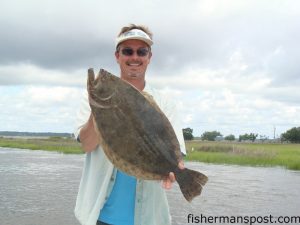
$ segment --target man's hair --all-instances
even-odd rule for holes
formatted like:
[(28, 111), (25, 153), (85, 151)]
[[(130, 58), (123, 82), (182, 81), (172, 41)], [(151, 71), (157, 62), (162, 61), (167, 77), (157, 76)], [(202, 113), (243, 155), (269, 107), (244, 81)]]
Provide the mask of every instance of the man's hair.
[(149, 28), (143, 25), (139, 25), (131, 24), (129, 26), (125, 26), (123, 27), (118, 35), (118, 37), (122, 36), (120, 35), (134, 29), (138, 29), (143, 31), (147, 34), (148, 34), (151, 39), (152, 39), (153, 34), (152, 33), (149, 29)]

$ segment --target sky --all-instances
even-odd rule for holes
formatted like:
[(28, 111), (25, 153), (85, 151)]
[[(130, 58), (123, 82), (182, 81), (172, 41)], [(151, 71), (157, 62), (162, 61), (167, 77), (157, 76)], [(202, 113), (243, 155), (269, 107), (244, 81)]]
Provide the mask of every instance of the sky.
[(93, 67), (97, 71), (102, 67), (118, 76), (119, 68), (114, 57), (114, 47), (115, 39), (121, 28), (131, 23), (147, 25), (154, 34), (153, 56), (146, 75), (147, 83), (175, 101), (183, 128), (189, 127), (193, 129), (194, 136), (199, 136), (206, 131), (218, 131), (225, 136), (231, 134), (236, 136), (247, 133), (255, 133), (271, 138), (276, 137), (291, 128), (300, 126), (300, 42), (300, 0), (166, 0), (162, 1), (130, 0), (126, 1), (80, 0), (0, 0), (0, 131), (61, 132), (73, 132), (82, 94), (86, 88), (87, 69)]

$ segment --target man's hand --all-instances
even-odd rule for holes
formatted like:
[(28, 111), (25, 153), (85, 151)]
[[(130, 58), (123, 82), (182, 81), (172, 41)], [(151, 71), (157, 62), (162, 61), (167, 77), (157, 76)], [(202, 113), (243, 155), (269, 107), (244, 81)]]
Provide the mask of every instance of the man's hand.
[(85, 152), (90, 152), (94, 150), (97, 146), (99, 143), (97, 134), (95, 130), (95, 127), (92, 114), (91, 114), (87, 122), (82, 128), (80, 131), (80, 133), (79, 137), (82, 147)]
[[(168, 177), (162, 181), (162, 184), (163, 188), (167, 189), (171, 189), (172, 187), (172, 183), (174, 183), (176, 179), (175, 180), (175, 176), (173, 172), (170, 172)], [(185, 168), (184, 165), (183, 161), (181, 161), (178, 163), (178, 167), (181, 169), (184, 169)]]

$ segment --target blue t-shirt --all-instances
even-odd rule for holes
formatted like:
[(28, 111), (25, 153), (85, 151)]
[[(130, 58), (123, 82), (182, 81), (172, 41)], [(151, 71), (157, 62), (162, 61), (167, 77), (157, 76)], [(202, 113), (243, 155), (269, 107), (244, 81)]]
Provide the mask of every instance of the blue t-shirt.
[(128, 175), (118, 170), (117, 169), (116, 179), (112, 190), (110, 195), (108, 199), (104, 205), (100, 213), (98, 220), (102, 221), (102, 222), (114, 225), (133, 225), (134, 223), (135, 200), (136, 188), (136, 178)]

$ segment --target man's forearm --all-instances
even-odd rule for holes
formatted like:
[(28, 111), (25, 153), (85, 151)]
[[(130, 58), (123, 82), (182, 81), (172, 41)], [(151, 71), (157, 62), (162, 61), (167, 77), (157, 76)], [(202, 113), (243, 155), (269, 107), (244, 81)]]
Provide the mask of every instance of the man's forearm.
[(90, 152), (96, 149), (96, 148), (99, 143), (97, 133), (96, 133), (93, 121), (93, 119), (92, 114), (86, 124), (82, 127), (79, 134), (79, 138), (82, 145), (82, 149), (86, 152)]

